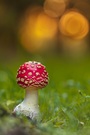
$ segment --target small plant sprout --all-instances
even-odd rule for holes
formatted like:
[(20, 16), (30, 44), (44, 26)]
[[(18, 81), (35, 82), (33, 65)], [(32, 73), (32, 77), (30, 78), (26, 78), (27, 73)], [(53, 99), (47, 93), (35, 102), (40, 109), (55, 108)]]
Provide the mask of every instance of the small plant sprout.
[(17, 84), (23, 88), (25, 89), (26, 93), (25, 97), (23, 101), (23, 102), (16, 106), (13, 113), (21, 115), (19, 114), (21, 114), (26, 116), (33, 120), (34, 119), (35, 119), (39, 116), (39, 112), (38, 97), (38, 89), (45, 88), (43, 87), (47, 86), (49, 80), (48, 73), (46, 70), (45, 66), (38, 62), (32, 61), (28, 61), (30, 62), (25, 62), (24, 64), (20, 66), (19, 70), (17, 72)]

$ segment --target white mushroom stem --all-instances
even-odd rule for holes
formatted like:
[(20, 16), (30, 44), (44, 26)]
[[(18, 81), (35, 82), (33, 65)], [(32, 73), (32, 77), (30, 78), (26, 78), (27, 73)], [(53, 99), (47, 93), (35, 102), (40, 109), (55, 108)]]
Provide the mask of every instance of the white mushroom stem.
[(26, 91), (26, 93), (23, 103), (24, 104), (30, 107), (31, 106), (37, 106), (38, 104), (38, 90), (34, 88), (35, 89), (27, 88)]
[(24, 99), (23, 102), (16, 106), (14, 110), (14, 113), (18, 114), (22, 114), (26, 116), (27, 116), (32, 119), (36, 118), (39, 114), (39, 110), (38, 99), (38, 90), (34, 88), (27, 88), (26, 90), (26, 94)]

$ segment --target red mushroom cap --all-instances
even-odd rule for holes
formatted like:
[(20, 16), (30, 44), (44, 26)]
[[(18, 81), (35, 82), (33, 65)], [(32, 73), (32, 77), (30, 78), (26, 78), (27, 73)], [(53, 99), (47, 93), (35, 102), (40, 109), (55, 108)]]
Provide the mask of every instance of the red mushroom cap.
[(17, 72), (17, 78), (16, 76), (18, 85), (24, 88), (31, 87), (41, 88), (45, 87), (48, 83), (49, 78), (48, 75), (47, 71), (46, 70), (45, 66), (38, 62), (32, 61), (28, 61), (30, 62), (25, 62), (24, 64), (20, 66), (19, 70)]

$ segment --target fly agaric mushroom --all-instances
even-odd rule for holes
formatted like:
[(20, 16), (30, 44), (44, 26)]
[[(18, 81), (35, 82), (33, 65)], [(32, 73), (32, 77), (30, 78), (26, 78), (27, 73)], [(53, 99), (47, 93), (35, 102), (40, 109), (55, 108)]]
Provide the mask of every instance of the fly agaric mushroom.
[(25, 62), (24, 64), (20, 66), (19, 70), (17, 72), (17, 81), (18, 85), (22, 87), (23, 89), (24, 87), (26, 91), (26, 95), (22, 103), (21, 103), (15, 107), (14, 112), (16, 114), (22, 114), (29, 117), (29, 118), (33, 120), (35, 118), (39, 115), (39, 111), (38, 98), (38, 89), (44, 88), (48, 83), (49, 78), (45, 66), (38, 62), (32, 61), (28, 61), (30, 62)]

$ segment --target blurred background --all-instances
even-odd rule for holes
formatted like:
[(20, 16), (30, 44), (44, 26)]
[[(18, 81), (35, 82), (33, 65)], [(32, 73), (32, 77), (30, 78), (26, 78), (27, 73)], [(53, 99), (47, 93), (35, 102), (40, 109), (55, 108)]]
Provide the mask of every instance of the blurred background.
[[(49, 73), (50, 81), (48, 86), (43, 90), (39, 90), (39, 98), (40, 108), (42, 115), (42, 123), (45, 123), (45, 129), (41, 124), (40, 130), (46, 131), (45, 130), (46, 127), (50, 132), (49, 124), (53, 125), (50, 134), (54, 135), (66, 135), (76, 134), (69, 131), (77, 131), (77, 134), (81, 135), (90, 135), (90, 0), (13, 0), (0, 0), (0, 130), (6, 131), (7, 135), (11, 135), (13, 134), (8, 134), (7, 129), (12, 129), (13, 123), (16, 123), (16, 127), (20, 125), (16, 119), (8, 118), (12, 113), (14, 107), (23, 100), (25, 91), (17, 86), (15, 77), (18, 67), (25, 62), (33, 60), (38, 61), (45, 65)], [(28, 129), (30, 129), (30, 123), (26, 125), (26, 130), (28, 125)], [(24, 126), (21, 129), (22, 132), (24, 130)], [(15, 133), (16, 135), (21, 133)], [(68, 128), (68, 133), (66, 132)], [(3, 118), (6, 117), (6, 120)], [(31, 134), (29, 133), (24, 135)], [(62, 130), (64, 133), (62, 134)]]
[(33, 0), (35, 1), (29, 0), (19, 0), (14, 1), (10, 0), (0, 0), (0, 58), (1, 64), (7, 63), (11, 63), (16, 60), (19, 59), (27, 57), (28, 58), (32, 57), (38, 59), (38, 60), (42, 58), (42, 56), (46, 58), (50, 57), (52, 58), (56, 56), (63, 57), (61, 56), (72, 58), (78, 58), (78, 59), (84, 56), (89, 55), (90, 51), (90, 46), (89, 48), (90, 40), (90, 8), (90, 1), (88, 0), (56, 0)]

